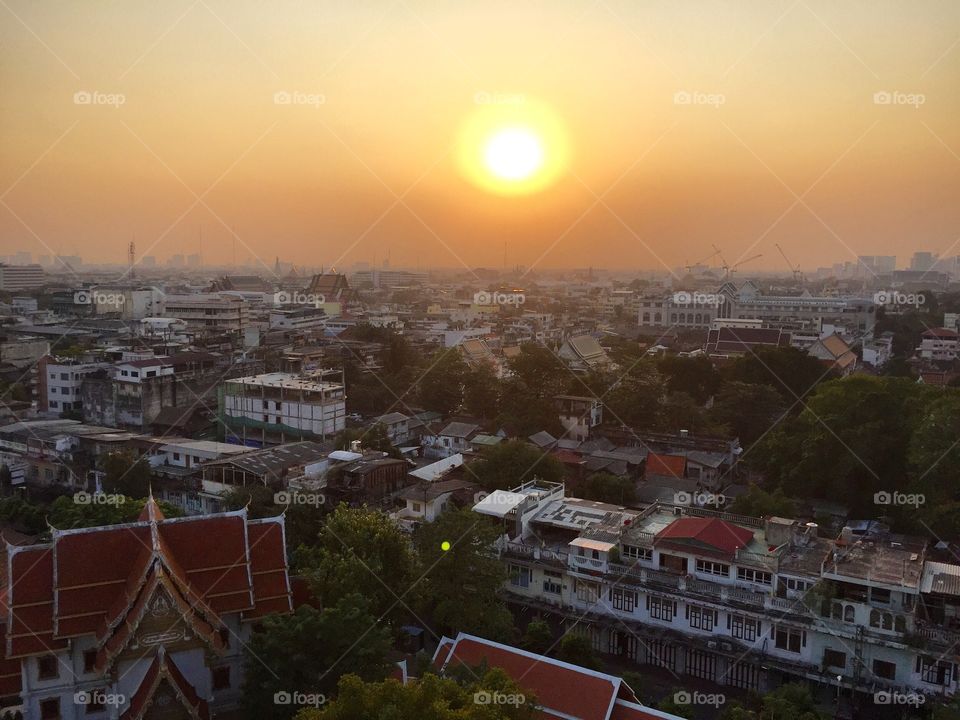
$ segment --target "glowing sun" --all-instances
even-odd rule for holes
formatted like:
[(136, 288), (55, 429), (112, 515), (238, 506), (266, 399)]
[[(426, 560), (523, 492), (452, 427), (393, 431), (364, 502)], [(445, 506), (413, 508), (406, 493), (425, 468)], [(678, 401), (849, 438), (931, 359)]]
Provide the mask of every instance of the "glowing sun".
[(475, 185), (489, 192), (502, 195), (527, 194), (543, 190), (557, 181), (567, 167), (568, 151), (565, 131), (557, 116), (543, 105), (526, 100), (520, 103), (481, 105), (464, 124), (458, 144), (459, 165), (462, 175)]

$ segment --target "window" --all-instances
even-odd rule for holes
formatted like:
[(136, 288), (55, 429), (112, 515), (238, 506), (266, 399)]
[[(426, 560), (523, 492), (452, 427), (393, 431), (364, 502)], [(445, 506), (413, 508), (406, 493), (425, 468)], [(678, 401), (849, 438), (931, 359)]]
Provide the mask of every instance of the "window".
[(544, 574), (543, 589), (545, 593), (560, 595), (562, 592), (562, 575), (559, 573), (551, 571), (545, 571)]
[(707, 631), (712, 631), (718, 620), (718, 612), (715, 610), (698, 606), (693, 606), (687, 605), (687, 616), (691, 628)]
[(807, 582), (790, 578), (786, 580), (786, 584), (788, 589), (797, 591), (804, 592), (810, 588), (811, 584)]
[(60, 702), (59, 698), (50, 698), (40, 701), (40, 714), (41, 720), (58, 720), (60, 717)]
[(412, 504), (412, 508), (414, 512), (418, 512), (418, 514), (421, 510), (421, 503), (415, 502), (413, 503)]
[(731, 637), (749, 642), (755, 641), (760, 631), (761, 621), (741, 615), (734, 614), (728, 616), (728, 627), (731, 631)]
[(69, 374), (67, 373), (61, 373), (59, 378), (63, 381), (68, 381), (69, 379)]
[(871, 601), (878, 604), (889, 604), (891, 599), (891, 591), (888, 589), (884, 589), (873, 587), (870, 591)]
[(917, 670), (920, 674), (923, 681), (927, 683), (941, 685), (949, 685), (954, 674), (954, 668), (953, 664), (947, 661), (934, 659), (920, 656), (917, 660)]
[(746, 568), (737, 568), (737, 574), (738, 580), (754, 583), (768, 585), (772, 585), (772, 575), (768, 572)]
[(800, 653), (803, 646), (805, 646), (806, 635), (805, 631), (780, 626), (776, 626), (773, 631), (776, 647), (783, 650), (794, 653)]
[(843, 618), (844, 622), (851, 623), (855, 623), (855, 609), (853, 605), (848, 605), (844, 607), (844, 614)]
[(529, 587), (531, 573), (531, 569), (523, 566), (511, 565), (510, 567), (511, 585), (525, 588)]
[(42, 680), (51, 679), (59, 677), (59, 665), (56, 655), (47, 655), (37, 659), (38, 673), (38, 677)]
[(676, 612), (676, 602), (668, 599), (655, 596), (651, 597), (648, 596), (647, 601), (648, 610), (651, 618), (671, 622)]
[(84, 664), (83, 673), (90, 673), (95, 672), (97, 655), (97, 650), (92, 649), (84, 652), (83, 658)]
[(622, 553), (624, 557), (639, 560), (652, 560), (652, 550), (647, 548), (642, 548), (634, 546), (624, 545), (622, 547)]
[(180, 453), (175, 453), (174, 452), (173, 457), (175, 461), (179, 461), (181, 458)]
[(610, 598), (614, 609), (621, 610), (627, 612), (633, 612), (637, 603), (637, 593), (629, 590), (615, 589), (610, 592)]
[(49, 403), (50, 407), (57, 408), (59, 405), (58, 401), (52, 400)]
[(105, 709), (104, 701), (106, 698), (106, 688), (97, 688), (86, 693), (87, 701), (85, 708), (86, 714), (101, 712)]
[(846, 668), (846, 653), (827, 648), (824, 650), (823, 661), (823, 665), (830, 668), (834, 668), (842, 670)]
[(700, 573), (728, 577), (729, 575), (729, 565), (705, 560), (698, 560), (696, 562), (696, 570)]
[(600, 596), (598, 584), (582, 581), (577, 581), (576, 591), (578, 599), (585, 602), (596, 603)]
[(215, 691), (229, 689), (231, 686), (231, 681), (230, 666), (223, 666), (212, 669), (212, 689)]
[(896, 674), (896, 664), (885, 661), (879, 660), (873, 660), (873, 674), (880, 678), (890, 680), (895, 680)]

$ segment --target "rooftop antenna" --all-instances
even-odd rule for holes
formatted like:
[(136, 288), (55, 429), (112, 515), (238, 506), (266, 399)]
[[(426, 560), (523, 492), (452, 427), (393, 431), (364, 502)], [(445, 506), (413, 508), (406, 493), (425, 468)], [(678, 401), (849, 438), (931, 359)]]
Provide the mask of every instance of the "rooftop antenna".
[(129, 243), (128, 250), (128, 257), (129, 275), (131, 279), (135, 279), (135, 234), (134, 239)]

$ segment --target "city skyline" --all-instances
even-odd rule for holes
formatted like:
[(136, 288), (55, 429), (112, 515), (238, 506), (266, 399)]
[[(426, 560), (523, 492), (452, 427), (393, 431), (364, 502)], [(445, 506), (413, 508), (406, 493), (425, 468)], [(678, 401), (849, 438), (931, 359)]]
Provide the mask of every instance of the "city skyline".
[[(4, 7), (2, 79), (9, 92), (0, 119), (7, 142), (0, 163), (0, 254), (81, 255), (92, 263), (116, 262), (134, 237), (141, 255), (196, 254), (201, 230), (204, 262), (223, 264), (253, 255), (270, 267), (277, 253), (300, 265), (346, 265), (392, 254), (393, 266), (503, 267), (520, 265), (529, 268), (627, 266), (661, 271), (702, 261), (717, 244), (731, 264), (761, 254), (747, 267), (756, 271), (786, 270), (776, 244), (804, 269), (917, 246), (946, 256), (957, 255), (960, 178), (958, 100), (957, 6), (946, 2), (885, 2), (868, 14), (817, 3), (783, 1), (747, 9), (703, 2), (695, 8), (565, 3), (448, 9), (421, 2), (315, 9), (286, 5), (267, 15), (248, 3), (186, 3), (128, 9), (66, 5), (54, 10), (17, 1)], [(480, 116), (527, 117), (532, 109), (545, 160), (562, 162), (548, 182), (525, 194), (500, 193), (463, 169), (465, 129)], [(90, 50), (92, 34), (111, 50)]]

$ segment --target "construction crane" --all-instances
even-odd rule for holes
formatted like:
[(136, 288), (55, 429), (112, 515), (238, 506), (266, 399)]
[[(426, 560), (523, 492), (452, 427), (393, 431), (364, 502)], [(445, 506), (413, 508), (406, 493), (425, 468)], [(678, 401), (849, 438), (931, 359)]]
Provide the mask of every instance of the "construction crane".
[(739, 261), (732, 266), (728, 265), (723, 257), (719, 248), (715, 245), (713, 246), (720, 261), (725, 274), (725, 278), (729, 278), (739, 267), (758, 258), (762, 257), (762, 254), (758, 254), (746, 259)]
[(802, 281), (802, 275), (799, 265), (794, 266), (789, 259), (782, 248), (779, 244), (774, 244), (786, 262), (792, 273), (795, 282)]
[(693, 264), (689, 264), (684, 266), (688, 274), (690, 273), (692, 268), (700, 265), (710, 260), (719, 254), (719, 250), (715, 248), (714, 252), (709, 255), (701, 260)]

